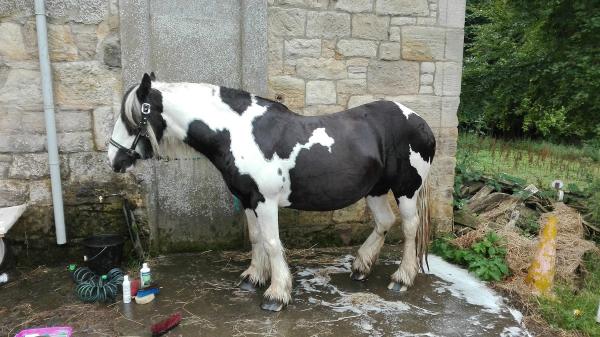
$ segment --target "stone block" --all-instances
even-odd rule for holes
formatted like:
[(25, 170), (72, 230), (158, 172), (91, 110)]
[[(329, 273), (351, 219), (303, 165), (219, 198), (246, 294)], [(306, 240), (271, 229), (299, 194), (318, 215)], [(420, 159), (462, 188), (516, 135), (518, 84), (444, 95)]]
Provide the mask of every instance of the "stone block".
[(389, 18), (384, 16), (379, 16), (372, 14), (355, 14), (352, 18), (352, 36), (356, 38), (360, 38), (376, 40), (388, 40), (388, 30)]
[(348, 79), (342, 80), (337, 81), (337, 86), (336, 88), (338, 93), (357, 95), (365, 94), (367, 87), (365, 79)]
[(269, 33), (268, 36), (268, 51), (267, 56), (268, 68), (269, 76), (275, 75), (279, 75), (283, 73), (283, 59), (284, 43), (283, 38), (277, 35)]
[(332, 219), (334, 223), (360, 222), (365, 220), (366, 208), (366, 203), (364, 197), (354, 204), (345, 208), (338, 210), (333, 211)]
[(6, 207), (13, 206), (25, 203), (28, 199), (29, 193), (28, 188), (28, 184), (20, 181), (12, 180), (6, 180), (2, 179), (4, 180), (0, 180), (0, 207)]
[(48, 24), (48, 38), (49, 52), (51, 61), (74, 61), (78, 59), (78, 51), (69, 25), (57, 24)]
[(422, 86), (425, 85), (432, 85), (433, 83), (434, 78), (433, 74), (429, 73), (423, 73), (425, 74), (421, 74), (421, 82), (420, 82)]
[(407, 17), (397, 16), (391, 18), (390, 24), (395, 26), (412, 25), (416, 24), (416, 18), (414, 17)]
[(79, 55), (80, 59), (85, 60), (95, 59), (98, 40), (96, 29), (96, 25), (91, 25), (72, 23), (71, 28), (73, 35), (73, 39), (78, 50)]
[(445, 59), (453, 61), (462, 62), (463, 57), (464, 35), (464, 31), (461, 29), (457, 30), (453, 29), (446, 32), (446, 38)]
[(58, 132), (67, 132), (86, 131), (91, 130), (91, 121), (92, 123), (90, 112), (86, 110), (82, 111), (62, 111), (55, 114), (56, 127)]
[(389, 30), (389, 39), (390, 41), (399, 42), (401, 41), (401, 28), (396, 26), (392, 26)]
[(102, 152), (80, 152), (70, 154), (68, 159), (69, 161), (69, 166), (70, 174), (69, 181), (78, 183), (87, 182), (106, 183), (116, 178), (117, 173), (114, 173), (111, 168), (106, 153)]
[(371, 12), (373, 8), (373, 0), (338, 0), (335, 4), (336, 9), (353, 13)]
[(351, 96), (348, 101), (347, 105), (348, 109), (368, 103), (378, 100), (373, 96), (371, 95), (358, 95), (356, 96)]
[(51, 184), (49, 180), (41, 180), (37, 181), (31, 181), (29, 184), (29, 203), (33, 205), (40, 206), (47, 206), (52, 204)]
[(322, 39), (321, 42), (322, 40), (321, 48), (322, 52), (321, 56), (325, 58), (334, 58), (338, 59), (339, 54), (337, 53), (336, 48), (336, 40), (334, 39), (329, 40), (327, 39)]
[(4, 74), (3, 79), (0, 83), (0, 112), (11, 107), (17, 107), (21, 110), (33, 110), (42, 111), (41, 79), (39, 69), (36, 69), (37, 63), (31, 63), (22, 68), (5, 68), (4, 71), (0, 65), (0, 75)]
[(341, 39), (337, 44), (337, 51), (342, 55), (348, 57), (375, 57), (377, 54), (377, 42), (373, 41), (360, 40), (356, 39)]
[(116, 74), (109, 71), (106, 67), (95, 61), (86, 61), (82, 62), (74, 62), (58, 63), (54, 64), (55, 100), (57, 104), (71, 108), (86, 109), (91, 109), (99, 105), (103, 105), (112, 101), (113, 93), (116, 87)]
[(392, 15), (417, 16), (429, 16), (429, 9), (428, 5), (427, 0), (376, 0), (375, 11), (377, 14)]
[(459, 97), (445, 96), (442, 99), (442, 103), (441, 126), (444, 127), (458, 127), (458, 122), (457, 112), (459, 105), (459, 101), (460, 101)]
[(15, 155), (10, 167), (8, 177), (14, 179), (36, 179), (50, 176), (49, 175), (48, 153), (33, 153), (29, 154)]
[(412, 94), (418, 92), (419, 84), (419, 64), (415, 62), (403, 61), (374, 61), (369, 64), (367, 76), (367, 80), (368, 90), (373, 93), (391, 95)]
[(286, 57), (320, 57), (321, 53), (321, 39), (293, 39), (285, 41), (285, 53)]
[(463, 28), (464, 26), (466, 6), (466, 0), (439, 0), (439, 25), (444, 26), (459, 28)]
[(58, 141), (59, 151), (64, 153), (79, 152), (86, 151), (90, 151), (94, 150), (92, 135), (91, 131), (85, 131), (81, 132), (67, 132), (58, 134)]
[(298, 218), (298, 224), (302, 226), (303, 225), (328, 225), (332, 223), (332, 212), (318, 212), (304, 211), (300, 211)]
[[(458, 131), (457, 127), (442, 127), (436, 140), (436, 151), (440, 156), (455, 157), (457, 149), (457, 145)], [(447, 169), (454, 169), (454, 163), (450, 163), (453, 164)], [(443, 173), (448, 173), (447, 171)]]
[(404, 95), (402, 96), (386, 96), (386, 99), (400, 103), (411, 109), (423, 118), (431, 128), (440, 128), (441, 118), (442, 101), (441, 97), (418, 95)]
[(10, 60), (26, 60), (31, 58), (31, 55), (28, 53), (23, 36), (22, 27), (20, 24), (9, 22), (0, 23), (0, 57)]
[(288, 9), (284, 8), (270, 7), (268, 10), (268, 25), (269, 33), (280, 36), (303, 36), (305, 32), (306, 15), (306, 11), (302, 9)]
[(121, 49), (119, 37), (117, 34), (111, 34), (103, 40), (102, 45), (102, 57), (104, 64), (110, 67), (117, 67), (117, 68), (121, 67)]
[(343, 79), (347, 77), (345, 64), (344, 61), (328, 58), (302, 58), (297, 61), (296, 69), (298, 76), (308, 79)]
[(9, 169), (11, 164), (9, 163), (11, 162), (0, 162), (0, 178), (4, 179), (8, 177)]
[(306, 104), (336, 104), (337, 101), (336, 96), (335, 83), (331, 81), (308, 81), (306, 84)]
[(461, 82), (462, 68), (459, 63), (451, 62), (436, 62), (436, 73), (434, 83), (434, 90), (436, 95), (451, 96), (459, 96), (461, 89)]
[(419, 89), (419, 94), (433, 94), (434, 91), (432, 86), (426, 85), (421, 85)]
[(16, 135), (4, 133), (4, 131), (0, 131), (0, 152), (24, 153), (37, 152), (43, 151), (45, 148), (45, 135), (27, 134), (20, 134)]
[(330, 39), (348, 37), (350, 34), (351, 23), (350, 14), (333, 12), (316, 12), (312, 11), (307, 13), (307, 20), (306, 37), (314, 37)]
[(441, 28), (429, 27), (406, 26), (402, 28), (402, 58), (407, 60), (428, 61), (444, 59), (445, 45), (445, 30)]
[(296, 109), (304, 107), (305, 95), (305, 87), (304, 80), (289, 76), (273, 76), (269, 78), (269, 84), (268, 89), (269, 93), (269, 97), (274, 98), (280, 97), (282, 102), (291, 109)]
[(422, 62), (421, 65), (421, 73), (425, 73), (432, 74), (435, 72), (435, 63), (431, 62)]
[(400, 43), (396, 42), (381, 42), (379, 49), (379, 58), (383, 60), (398, 60), (400, 59), (401, 47)]
[(432, 25), (430, 26), (436, 25), (437, 21), (437, 18), (435, 17), (419, 17), (418, 16), (416, 25)]
[(99, 107), (94, 109), (92, 113), (93, 121), (93, 126), (94, 144), (97, 149), (102, 151), (107, 150), (107, 145), (110, 138), (112, 134), (112, 130), (115, 122), (115, 118), (112, 107)]

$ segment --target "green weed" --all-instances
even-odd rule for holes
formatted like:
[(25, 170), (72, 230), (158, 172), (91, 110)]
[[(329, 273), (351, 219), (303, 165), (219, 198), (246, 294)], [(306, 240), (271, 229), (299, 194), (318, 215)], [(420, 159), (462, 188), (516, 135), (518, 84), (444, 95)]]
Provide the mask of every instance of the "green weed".
[(478, 277), (483, 280), (488, 281), (494, 280), (499, 281), (510, 274), (505, 261), (506, 250), (501, 245), (501, 238), (493, 232), (489, 232), (484, 238), (474, 243), (467, 249), (462, 249), (457, 247), (451, 243), (448, 237), (435, 239), (432, 245), (432, 252), (440, 256), (446, 260), (466, 267)]

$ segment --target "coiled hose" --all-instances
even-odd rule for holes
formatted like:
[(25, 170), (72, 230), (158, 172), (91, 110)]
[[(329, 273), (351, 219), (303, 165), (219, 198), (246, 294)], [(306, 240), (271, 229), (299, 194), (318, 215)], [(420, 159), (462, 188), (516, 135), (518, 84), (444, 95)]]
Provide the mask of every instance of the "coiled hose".
[(113, 268), (105, 275), (99, 276), (87, 267), (82, 267), (76, 268), (72, 265), (68, 267), (68, 268), (74, 281), (76, 284), (76, 293), (79, 299), (85, 302), (107, 302), (115, 300), (119, 292), (120, 286), (123, 281), (124, 272), (118, 268)]

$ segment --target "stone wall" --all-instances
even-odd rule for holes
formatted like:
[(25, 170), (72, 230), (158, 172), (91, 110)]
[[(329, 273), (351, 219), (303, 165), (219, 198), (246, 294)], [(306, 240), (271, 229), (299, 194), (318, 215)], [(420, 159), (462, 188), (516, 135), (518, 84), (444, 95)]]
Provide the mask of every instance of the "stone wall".
[[(452, 219), (452, 194), (458, 121), (456, 114), (459, 102), (462, 59), (465, 0), (269, 0), (268, 36), (269, 52), (268, 88), (270, 97), (278, 99), (294, 110), (305, 115), (323, 115), (380, 99), (396, 100), (413, 109), (427, 120), (437, 138), (437, 153), (433, 164), (432, 185), (432, 214), (439, 231), (449, 231)], [(341, 233), (348, 232), (352, 224), (364, 224), (369, 219), (363, 201), (347, 209), (314, 215), (289, 210), (283, 220), (294, 225), (311, 225), (327, 226)]]
[[(134, 197), (138, 193), (132, 178), (113, 174), (107, 162), (105, 151), (115, 115), (120, 109), (121, 90), (121, 62), (119, 32), (118, 0), (71, 1), (47, 1), (49, 50), (52, 67), (56, 114), (67, 227), (69, 240), (77, 240), (93, 232), (124, 230), (119, 198), (105, 197), (101, 204), (97, 196), (130, 191)], [(20, 222), (9, 233), (9, 239), (18, 247), (50, 249), (54, 246), (54, 233), (45, 127), (41, 90), (35, 19), (32, 0), (0, 1), (0, 207), (28, 202), (30, 206)]]
[[(327, 114), (377, 99), (394, 99), (412, 108), (429, 122), (437, 135), (438, 147), (433, 170), (433, 214), (439, 230), (447, 230), (451, 224), (452, 212), (451, 197), (457, 133), (456, 112), (460, 90), (464, 12), (465, 0), (268, 0), (268, 96), (282, 101), (295, 111), (307, 115)], [(134, 176), (113, 174), (107, 164), (106, 147), (113, 121), (119, 110), (123, 87), (122, 80), (120, 31), (119, 0), (58, 0), (47, 2), (50, 55), (52, 66), (67, 227), (71, 247), (90, 233), (106, 231), (125, 231), (119, 197), (97, 197), (125, 193), (138, 207), (138, 219), (144, 223), (148, 218), (145, 206), (147, 195)], [(42, 104), (33, 0), (0, 1), (0, 207), (29, 202), (30, 206), (23, 218), (9, 233), (9, 239), (20, 249), (55, 249), (44, 119)], [(362, 201), (346, 209), (332, 212), (300, 212), (286, 209), (281, 212), (281, 233), (287, 246), (359, 243), (370, 231), (370, 215)]]

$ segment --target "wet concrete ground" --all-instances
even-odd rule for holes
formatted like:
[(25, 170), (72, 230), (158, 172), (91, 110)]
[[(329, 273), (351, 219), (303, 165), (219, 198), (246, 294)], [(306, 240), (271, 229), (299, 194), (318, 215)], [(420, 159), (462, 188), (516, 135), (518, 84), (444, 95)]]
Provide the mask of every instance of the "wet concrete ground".
[(21, 275), (19, 279), (0, 288), (0, 336), (14, 336), (19, 330), (36, 326), (69, 325), (75, 328), (75, 336), (150, 336), (150, 325), (175, 312), (180, 312), (183, 317), (182, 324), (166, 336), (417, 336), (529, 336), (519, 323), (519, 313), (509, 308), (503, 299), (461, 270), (447, 264), (436, 257), (430, 256), (431, 274), (419, 274), (414, 287), (403, 293), (390, 292), (387, 288), (389, 277), (397, 267), (395, 263), (400, 257), (399, 247), (386, 247), (368, 280), (363, 283), (351, 281), (348, 274), (353, 248), (292, 250), (288, 254), (294, 277), (294, 302), (280, 313), (265, 312), (259, 308), (262, 290), (257, 293), (240, 292), (235, 285), (239, 275), (249, 263), (249, 254), (236, 252), (209, 252), (197, 254), (173, 255), (152, 260), (153, 275), (160, 284), (161, 292), (153, 302), (145, 305), (116, 303), (110, 304), (81, 304), (75, 297), (73, 283), (63, 268), (41, 268)]

